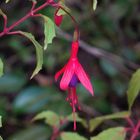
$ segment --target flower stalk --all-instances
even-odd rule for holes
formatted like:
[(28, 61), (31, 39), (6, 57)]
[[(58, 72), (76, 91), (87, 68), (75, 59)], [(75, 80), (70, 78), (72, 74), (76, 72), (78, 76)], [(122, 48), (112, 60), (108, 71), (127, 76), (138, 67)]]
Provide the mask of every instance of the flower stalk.
[(130, 140), (135, 140), (137, 137), (138, 136), (140, 135), (140, 119), (136, 125), (133, 123), (133, 122), (130, 118), (126, 118), (127, 121), (130, 126), (131, 127), (126, 127), (125, 130), (127, 132), (131, 132), (132, 134), (130, 138)]
[(59, 4), (59, 8), (60, 8), (68, 14), (66, 15), (69, 15), (73, 22), (75, 29), (76, 34), (74, 35), (76, 35), (74, 39), (74, 41), (78, 41), (80, 37), (80, 33), (77, 21), (75, 19), (67, 10), (60, 5)]

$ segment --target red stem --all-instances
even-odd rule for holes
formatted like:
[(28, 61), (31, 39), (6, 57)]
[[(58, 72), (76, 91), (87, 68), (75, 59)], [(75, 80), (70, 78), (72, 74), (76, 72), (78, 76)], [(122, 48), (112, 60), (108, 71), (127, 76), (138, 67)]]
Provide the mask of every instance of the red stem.
[(39, 7), (35, 9), (31, 12), (30, 12), (22, 18), (8, 28), (8, 32), (9, 31), (15, 27), (16, 26), (17, 26), (24, 21), (30, 17), (34, 15), (32, 14), (34, 14), (44, 8), (48, 5), (50, 4), (47, 2), (45, 3)]
[(31, 12), (33, 11), (37, 3), (36, 1), (32, 1), (32, 5)]
[[(39, 8), (34, 9), (36, 4), (36, 2), (33, 2), (32, 7), (30, 12), (28, 13), (23, 17), (16, 22), (12, 24), (8, 29), (7, 26), (7, 18), (8, 17), (4, 16), (4, 28), (3, 32), (0, 33), (0, 37), (4, 36), (6, 34), (11, 34), (15, 32), (9, 33), (13, 28), (17, 26), (23, 22), (27, 19), (33, 16), (34, 16), (35, 13), (41, 10), (50, 4), (53, 6), (54, 6), (58, 7), (58, 5), (53, 2), (49, 3), (51, 2), (47, 1), (45, 3), (38, 7)], [(75, 26), (75, 29), (77, 33), (77, 36), (76, 41), (78, 41), (79, 37), (79, 30), (78, 25), (74, 17), (66, 10), (65, 11), (65, 7), (64, 9), (61, 5), (59, 5), (59, 9), (60, 8), (66, 12), (71, 18)]]
[(136, 124), (135, 132), (137, 136), (139, 133), (140, 124), (140, 120), (139, 119), (137, 126)]
[(3, 16), (4, 20), (4, 30), (2, 31), (6, 32), (7, 24), (7, 16), (5, 15)]
[(130, 139), (131, 140), (135, 140), (136, 136), (135, 132)]
[(126, 118), (127, 122), (131, 125), (130, 126), (134, 128), (135, 126), (135, 125), (131, 119), (130, 118)]
[(75, 41), (78, 41), (79, 39), (80, 34), (78, 24), (74, 17), (64, 8), (60, 5), (59, 4), (59, 8), (60, 8), (68, 14), (72, 20), (74, 24), (76, 33), (77, 33), (77, 37)]
[(135, 139), (139, 134), (140, 123), (140, 119), (138, 122), (138, 123), (135, 128), (134, 127), (132, 138), (131, 136), (130, 140), (135, 140)]
[[(47, 1), (45, 3), (38, 7), (39, 8), (34, 9), (35, 5), (34, 2), (31, 10), (29, 13), (28, 13), (23, 17), (19, 20), (11, 25), (9, 28), (5, 28), (6, 29), (4, 31), (0, 33), (0, 37), (1, 37), (6, 34), (9, 34), (7, 33), (11, 31), (9, 30), (11, 30), (15, 27), (22, 23), (23, 22), (27, 19), (31, 17), (37, 12), (41, 10), (50, 4), (52, 4)], [(6, 27), (7, 23), (7, 20), (5, 20), (5, 27)]]

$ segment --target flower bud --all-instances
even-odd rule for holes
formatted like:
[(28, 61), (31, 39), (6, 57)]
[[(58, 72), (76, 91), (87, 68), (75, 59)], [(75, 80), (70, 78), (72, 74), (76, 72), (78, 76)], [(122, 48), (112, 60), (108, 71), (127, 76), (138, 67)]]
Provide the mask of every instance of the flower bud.
[(60, 26), (61, 22), (62, 22), (63, 16), (62, 15), (58, 16), (56, 13), (54, 19), (56, 25), (59, 26)]
[(55, 13), (54, 17), (54, 21), (57, 26), (61, 26), (59, 25), (61, 24), (63, 19), (63, 15), (58, 15), (58, 10), (59, 12), (60, 8), (58, 8)]

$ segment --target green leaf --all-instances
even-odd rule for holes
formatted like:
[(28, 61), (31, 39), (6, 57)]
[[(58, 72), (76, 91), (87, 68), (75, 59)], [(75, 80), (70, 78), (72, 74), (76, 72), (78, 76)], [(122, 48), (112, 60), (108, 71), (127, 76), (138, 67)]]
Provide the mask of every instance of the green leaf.
[(61, 139), (64, 140), (74, 140), (72, 139), (77, 140), (87, 140), (87, 139), (81, 136), (77, 133), (67, 132), (63, 132), (61, 135)]
[(94, 130), (102, 123), (106, 120), (113, 119), (125, 118), (129, 116), (130, 116), (130, 112), (126, 111), (122, 112), (120, 112), (112, 114), (99, 117), (97, 117), (93, 119), (91, 119), (89, 123), (90, 125), (90, 131), (92, 132)]
[[(75, 113), (76, 122), (82, 122), (83, 121), (82, 117), (81, 119), (77, 113)], [(68, 121), (72, 121), (73, 123), (73, 112), (72, 114), (66, 117), (66, 118)]]
[(0, 127), (2, 127), (2, 117), (0, 115)]
[[(66, 6), (64, 2), (60, 1), (62, 2), (59, 2), (62, 7), (67, 11), (70, 13), (70, 9)], [(57, 13), (58, 16), (62, 15), (66, 15), (67, 14), (64, 10), (60, 8)]]
[[(2, 117), (0, 115), (0, 127), (2, 127)], [(1, 136), (0, 135), (0, 140), (3, 140)]]
[(133, 104), (139, 93), (140, 89), (140, 69), (138, 69), (132, 76), (131, 81), (130, 79), (129, 87), (127, 93), (127, 95), (129, 108), (130, 111)]
[(47, 110), (51, 110), (58, 114), (65, 115), (65, 116), (70, 114), (71, 112), (71, 108), (69, 104), (65, 101), (65, 99), (57, 89), (56, 90), (54, 86), (53, 88), (46, 87), (30, 86), (19, 93), (16, 97), (13, 103), (13, 107), (14, 111), (15, 112), (19, 114), (26, 113), (35, 113), (40, 112), (46, 109)]
[(18, 91), (26, 84), (27, 80), (25, 76), (26, 75), (21, 74), (17, 75), (15, 72), (14, 74), (12, 73), (8, 74), (4, 74), (0, 79), (0, 93), (14, 93)]
[(30, 112), (34, 113), (41, 110), (47, 103), (48, 105), (48, 103), (50, 99), (49, 92), (50, 92), (48, 88), (44, 88), (33, 86), (31, 87), (29, 87), (20, 92), (16, 97), (13, 104), (14, 110), (15, 112), (20, 113), (32, 113)]
[(93, 10), (95, 11), (97, 7), (97, 0), (93, 0)]
[(32, 120), (36, 120), (45, 119), (45, 123), (51, 125), (49, 126), (54, 126), (58, 125), (60, 121), (60, 117), (55, 113), (51, 111), (44, 111), (40, 113)]
[(58, 16), (65, 15), (66, 15), (66, 12), (64, 10), (60, 9), (59, 9), (57, 13)]
[(51, 135), (51, 131), (48, 127), (40, 125), (32, 125), (32, 127), (30, 123), (29, 127), (23, 130), (21, 130), (17, 133), (16, 133), (7, 140), (49, 140), (49, 138)]
[(4, 1), (7, 3), (11, 1), (9, 0)]
[(5, 16), (6, 16), (4, 12), (0, 9), (0, 15)]
[(49, 17), (42, 15), (42, 16), (44, 19), (44, 33), (45, 37), (44, 44), (44, 48), (46, 51), (48, 44), (51, 44), (53, 39), (56, 35), (55, 30), (55, 24), (54, 23)]
[[(58, 96), (56, 94), (55, 97), (52, 98), (52, 100), (48, 103), (47, 108), (50, 110), (52, 110), (58, 114), (60, 114), (66, 116), (70, 114), (71, 114), (71, 110), (72, 112), (71, 107), (68, 102), (65, 101), (65, 97), (64, 99), (61, 95), (61, 92), (59, 95), (57, 92)], [(52, 97), (52, 93), (51, 96)]]
[(126, 132), (125, 132), (123, 127), (117, 127), (113, 128), (110, 128), (106, 130), (103, 131), (96, 136), (91, 138), (91, 140), (125, 140), (126, 134)]
[(3, 63), (0, 57), (0, 78), (3, 74)]
[[(32, 120), (36, 120), (45, 119), (45, 123), (51, 125), (49, 126), (59, 125), (60, 121), (60, 120), (64, 118), (64, 116), (58, 116), (55, 112), (51, 111), (44, 111), (40, 113)], [(73, 123), (73, 114), (72, 114), (70, 115), (69, 115), (65, 117), (67, 121), (72, 121)], [(80, 118), (77, 113), (75, 113), (76, 121), (77, 122), (81, 122), (84, 120)]]
[(20, 31), (20, 35), (21, 34), (28, 38), (34, 45), (36, 50), (37, 62), (36, 67), (31, 77), (31, 79), (42, 69), (43, 61), (43, 49), (41, 45), (35, 40), (34, 36), (30, 33)]

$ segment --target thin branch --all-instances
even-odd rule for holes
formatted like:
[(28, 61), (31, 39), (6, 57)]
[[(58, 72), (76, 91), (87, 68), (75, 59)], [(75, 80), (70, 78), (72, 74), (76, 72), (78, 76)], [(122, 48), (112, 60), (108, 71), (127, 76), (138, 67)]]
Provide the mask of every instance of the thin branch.
[(37, 3), (36, 1), (32, 1), (32, 6), (31, 11), (33, 11)]
[(7, 16), (5, 15), (3, 16), (4, 20), (4, 31), (6, 31), (7, 25)]
[(79, 40), (80, 36), (80, 33), (78, 24), (75, 18), (64, 8), (60, 5), (59, 7), (65, 12), (67, 13), (72, 20), (75, 26), (75, 30), (77, 34), (76, 39), (77, 40)]
[(129, 118), (126, 118), (127, 121), (132, 128), (136, 127), (135, 126), (132, 120), (128, 117)]
[(12, 24), (9, 28), (6, 28), (6, 30), (0, 33), (0, 37), (1, 37), (6, 34), (8, 34), (13, 28), (17, 26), (23, 22), (27, 19), (33, 16), (34, 14), (43, 9), (47, 6), (49, 5), (53, 6), (57, 6), (57, 3), (51, 3), (48, 1), (45, 2), (45, 3), (38, 7), (39, 8), (34, 9), (36, 4), (35, 1), (33, 4), (30, 12), (29, 12), (23, 17), (16, 22)]

